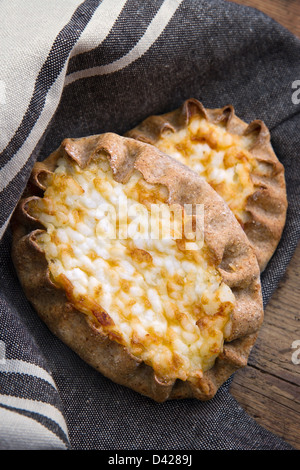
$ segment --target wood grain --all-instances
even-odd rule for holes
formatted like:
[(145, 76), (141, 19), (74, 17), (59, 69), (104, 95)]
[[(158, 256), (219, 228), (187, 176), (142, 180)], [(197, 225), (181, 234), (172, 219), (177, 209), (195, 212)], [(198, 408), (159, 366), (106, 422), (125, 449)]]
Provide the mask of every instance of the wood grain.
[[(292, 359), (293, 352), (300, 360), (300, 350), (291, 348), (294, 341), (300, 341), (300, 244), (280, 284), (266, 308), (264, 322), (257, 341), (249, 359), (249, 365), (235, 374), (231, 388), (232, 394), (250, 416), (267, 429), (281, 437), (296, 449), (300, 449), (300, 364), (295, 364)], [(300, 0), (230, 0), (236, 3), (254, 7), (262, 11), (300, 38)]]
[(265, 13), (269, 16), (288, 29), (294, 34), (300, 38), (300, 0), (231, 0), (232, 2), (248, 6), (253, 7)]
[(300, 359), (300, 348), (293, 349), (292, 345), (294, 341), (300, 340), (300, 243), (285, 274), (285, 275), (266, 308), (264, 322), (257, 341), (250, 356), (248, 366), (235, 374), (231, 388), (231, 393), (241, 405), (256, 421), (267, 429), (278, 435), (297, 449), (300, 449), (300, 364), (295, 364), (292, 359), (293, 352)]

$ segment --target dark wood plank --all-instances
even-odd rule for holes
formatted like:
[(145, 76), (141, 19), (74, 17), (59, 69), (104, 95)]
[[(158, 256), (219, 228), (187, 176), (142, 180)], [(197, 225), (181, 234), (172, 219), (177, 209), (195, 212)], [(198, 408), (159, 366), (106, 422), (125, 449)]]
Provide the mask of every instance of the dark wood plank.
[[(231, 389), (232, 394), (246, 411), (260, 424), (281, 437), (296, 448), (300, 450), (300, 365), (293, 362), (292, 357), (293, 353), (300, 357), (292, 346), (294, 341), (300, 341), (300, 245), (299, 245), (283, 279), (268, 305), (265, 311), (265, 318), (257, 342), (254, 347), (249, 360), (249, 365), (235, 374)], [(256, 8), (265, 13), (296, 35), (300, 38), (300, 0), (230, 0), (236, 3)]]
[(236, 399), (242, 406), (246, 412), (265, 428), (269, 430), (282, 438), (296, 449), (300, 449), (299, 428), (300, 407), (299, 394), (299, 387), (280, 378), (249, 366), (240, 373), (238, 373), (232, 388), (233, 394)]
[(287, 270), (285, 275), (266, 308), (264, 322), (257, 341), (250, 356), (248, 366), (235, 374), (231, 388), (232, 394), (246, 411), (260, 424), (281, 437), (296, 448), (300, 450), (300, 364), (295, 363), (295, 359), (300, 358), (300, 348), (293, 349), (293, 343), (300, 340), (300, 245), (299, 245)]

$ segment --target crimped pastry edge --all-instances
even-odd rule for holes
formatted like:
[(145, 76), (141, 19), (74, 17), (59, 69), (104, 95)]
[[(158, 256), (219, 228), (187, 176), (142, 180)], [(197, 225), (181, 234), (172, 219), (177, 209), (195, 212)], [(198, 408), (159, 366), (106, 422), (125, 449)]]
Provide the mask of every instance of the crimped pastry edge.
[[(245, 234), (229, 209), (220, 196), (209, 186), (207, 182), (183, 165), (149, 145), (130, 138), (122, 137), (111, 133), (77, 139), (65, 139), (59, 148), (43, 162), (36, 163), (24, 194), (13, 215), (11, 225), (13, 235), (12, 258), (22, 286), (26, 296), (49, 329), (90, 365), (115, 382), (128, 387), (159, 402), (167, 400), (192, 397), (201, 400), (211, 399), (220, 387), (235, 370), (246, 365), (249, 354), (256, 338), (263, 319), (263, 311), (259, 268), (255, 254)], [(100, 326), (96, 327), (85, 314), (76, 309), (68, 299), (65, 292), (50, 279), (48, 266), (45, 256), (35, 241), (36, 234), (45, 228), (39, 222), (28, 214), (26, 206), (31, 197), (41, 197), (45, 189), (42, 180), (42, 175), (55, 169), (57, 159), (63, 155), (75, 160), (83, 169), (98, 152), (105, 152), (108, 157), (115, 179), (121, 182), (126, 180), (134, 169), (140, 170), (147, 182), (166, 185), (169, 191), (169, 202), (205, 204), (205, 240), (212, 253), (224, 281), (232, 290), (236, 298), (236, 306), (233, 313), (233, 326), (231, 335), (224, 344), (223, 352), (218, 357), (213, 367), (204, 373), (203, 378), (195, 382), (177, 380), (171, 383), (161, 383), (155, 375), (152, 368), (131, 355), (125, 347), (105, 335)], [(233, 272), (227, 267), (233, 264), (237, 267)]]
[(189, 98), (177, 109), (166, 114), (149, 116), (134, 128), (126, 133), (126, 136), (154, 145), (166, 129), (176, 133), (188, 124), (190, 117), (197, 114), (203, 117), (210, 123), (216, 123), (223, 122), (228, 132), (239, 136), (248, 135), (255, 135), (255, 140), (250, 152), (257, 162), (267, 164), (271, 170), (268, 176), (261, 174), (257, 168), (250, 176), (254, 186), (254, 192), (248, 197), (245, 209), (250, 216), (249, 221), (244, 224), (243, 228), (255, 251), (261, 272), (263, 272), (277, 247), (282, 235), (286, 220), (287, 204), (286, 187), (284, 171), (284, 167), (278, 159), (271, 144), (269, 130), (262, 120), (257, 119), (248, 124), (236, 116), (234, 107), (230, 105), (221, 108), (211, 109), (205, 108), (201, 102), (194, 98)]

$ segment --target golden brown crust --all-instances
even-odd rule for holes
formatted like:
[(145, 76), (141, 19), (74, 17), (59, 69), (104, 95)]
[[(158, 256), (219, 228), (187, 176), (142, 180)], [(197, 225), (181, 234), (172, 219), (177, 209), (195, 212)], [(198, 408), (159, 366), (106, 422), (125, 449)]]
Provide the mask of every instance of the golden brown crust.
[[(25, 192), (25, 197), (21, 199), (12, 218), (11, 226), (13, 235), (12, 258), (22, 286), (27, 297), (50, 330), (75, 351), (88, 363), (109, 378), (159, 402), (176, 398), (194, 397), (203, 400), (212, 398), (222, 383), (238, 368), (246, 365), (248, 356), (263, 319), (263, 312), (258, 262), (245, 234), (229, 209), (222, 199), (203, 179), (187, 168), (153, 147), (130, 138), (121, 137), (111, 133), (79, 139), (65, 139), (57, 151), (41, 163), (36, 164)], [(130, 354), (128, 350), (114, 339), (105, 334), (100, 321), (81, 312), (68, 297), (67, 292), (52, 281), (45, 255), (36, 242), (36, 235), (45, 228), (33, 217), (28, 214), (27, 205), (32, 198), (41, 197), (45, 188), (43, 181), (46, 173), (54, 171), (58, 157), (63, 155), (76, 161), (83, 169), (93, 157), (100, 152), (105, 152), (108, 156), (115, 180), (126, 182), (135, 168), (142, 173), (146, 181), (165, 185), (169, 192), (169, 203), (193, 203), (204, 204), (205, 224), (205, 241), (212, 254), (224, 280), (230, 287), (236, 298), (236, 304), (233, 314), (233, 325), (231, 334), (214, 366), (204, 374), (202, 379), (184, 382), (179, 380), (162, 384), (155, 376), (152, 368)]]
[(228, 132), (239, 136), (250, 135), (255, 138), (250, 151), (258, 163), (264, 165), (264, 169), (259, 165), (252, 171), (251, 178), (254, 185), (254, 191), (247, 199), (246, 210), (249, 216), (249, 221), (244, 224), (243, 228), (255, 250), (261, 271), (263, 271), (273, 254), (280, 240), (286, 219), (287, 203), (284, 168), (277, 158), (270, 142), (270, 134), (265, 124), (260, 120), (254, 120), (248, 125), (236, 116), (233, 106), (228, 106), (216, 109), (206, 109), (197, 99), (187, 99), (182, 106), (174, 111), (158, 116), (150, 116), (135, 128), (127, 132), (126, 136), (151, 144), (155, 145), (162, 134), (167, 129), (174, 133), (186, 127), (191, 117), (198, 114), (209, 122), (214, 123), (223, 122)]

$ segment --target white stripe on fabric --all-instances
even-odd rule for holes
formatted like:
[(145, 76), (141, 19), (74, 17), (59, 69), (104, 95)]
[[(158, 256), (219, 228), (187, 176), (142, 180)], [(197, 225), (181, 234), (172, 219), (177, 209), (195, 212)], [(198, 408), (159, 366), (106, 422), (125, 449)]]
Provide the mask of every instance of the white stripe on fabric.
[(0, 241), (7, 228), (9, 224), (12, 214), (11, 214), (4, 224), (2, 226), (0, 229)]
[[(38, 142), (42, 135), (45, 131), (57, 107), (60, 97), (64, 79), (66, 72), (67, 65), (66, 63), (58, 77), (49, 90), (45, 101), (45, 105), (37, 121), (23, 145), (10, 161), (7, 162), (0, 171), (0, 186), (1, 190), (5, 189), (10, 182), (18, 173), (22, 169)], [(6, 221), (0, 229), (0, 240), (3, 235), (9, 221)]]
[(36, 400), (21, 398), (13, 396), (4, 395), (0, 395), (0, 404), (4, 405), (8, 407), (26, 411), (38, 414), (50, 419), (59, 425), (68, 438), (68, 433), (66, 425), (65, 420), (61, 412), (54, 406), (50, 404)]
[(149, 25), (141, 39), (137, 43), (128, 53), (121, 58), (109, 64), (95, 67), (72, 73), (66, 77), (65, 86), (66, 86), (81, 78), (85, 78), (97, 75), (103, 75), (112, 73), (121, 70), (126, 67), (146, 53), (163, 31), (182, 2), (184, 0), (165, 0)]
[(66, 450), (67, 448), (64, 442), (50, 430), (34, 419), (17, 413), (15, 411), (6, 409), (0, 407), (0, 420), (1, 424), (0, 431), (0, 450)]
[(25, 361), (12, 359), (5, 359), (5, 363), (0, 363), (0, 373), (14, 373), (23, 374), (35, 377), (44, 380), (56, 389), (56, 386), (50, 374), (44, 369), (34, 364)]
[(5, 148), (15, 133), (22, 120), (32, 96), (37, 76), (45, 60), (49, 53), (57, 35), (60, 31), (69, 21), (77, 7), (81, 4), (83, 0), (52, 0), (46, 4), (38, 0), (24, 1), (14, 0), (1, 2), (1, 36), (0, 59), (1, 66), (0, 78), (5, 87), (5, 103), (0, 103), (0, 153)]
[(89, 51), (99, 46), (108, 35), (125, 5), (128, 0), (103, 0), (96, 10), (87, 26), (82, 33), (78, 42), (70, 54), (70, 58), (78, 54)]
[[(47, 96), (43, 110), (39, 118), (27, 139), (19, 150), (14, 156), (0, 171), (0, 186), (1, 190), (5, 189), (10, 182), (16, 176), (26, 163), (28, 156), (31, 154), (39, 139), (45, 130), (58, 104), (63, 86), (63, 82), (67, 68), (67, 62), (59, 76), (50, 89)], [(117, 0), (113, 7), (110, 8), (111, 15), (106, 16), (106, 19), (111, 16), (110, 20), (106, 22), (100, 35), (103, 41), (108, 34), (127, 0)], [(100, 8), (102, 4), (100, 5), (94, 14), (96, 14), (95, 20), (92, 16), (93, 25), (91, 29), (95, 27), (103, 10)], [(9, 218), (0, 229), (0, 239), (1, 239), (8, 225), (10, 218)], [(88, 36), (89, 32), (85, 36), (85, 29), (76, 44), (78, 44)], [(75, 53), (80, 52), (80, 47), (74, 46)], [(107, 4), (108, 0), (103, 0), (103, 3)], [(99, 36), (96, 44), (99, 45)]]
[(58, 103), (60, 98), (61, 89), (63, 84), (63, 79), (66, 72), (66, 63), (63, 69), (49, 91), (46, 98), (43, 110), (23, 145), (10, 161), (6, 163), (0, 171), (0, 188), (3, 190), (18, 173), (25, 164), (29, 155), (31, 154), (39, 139), (42, 135), (47, 126)]

